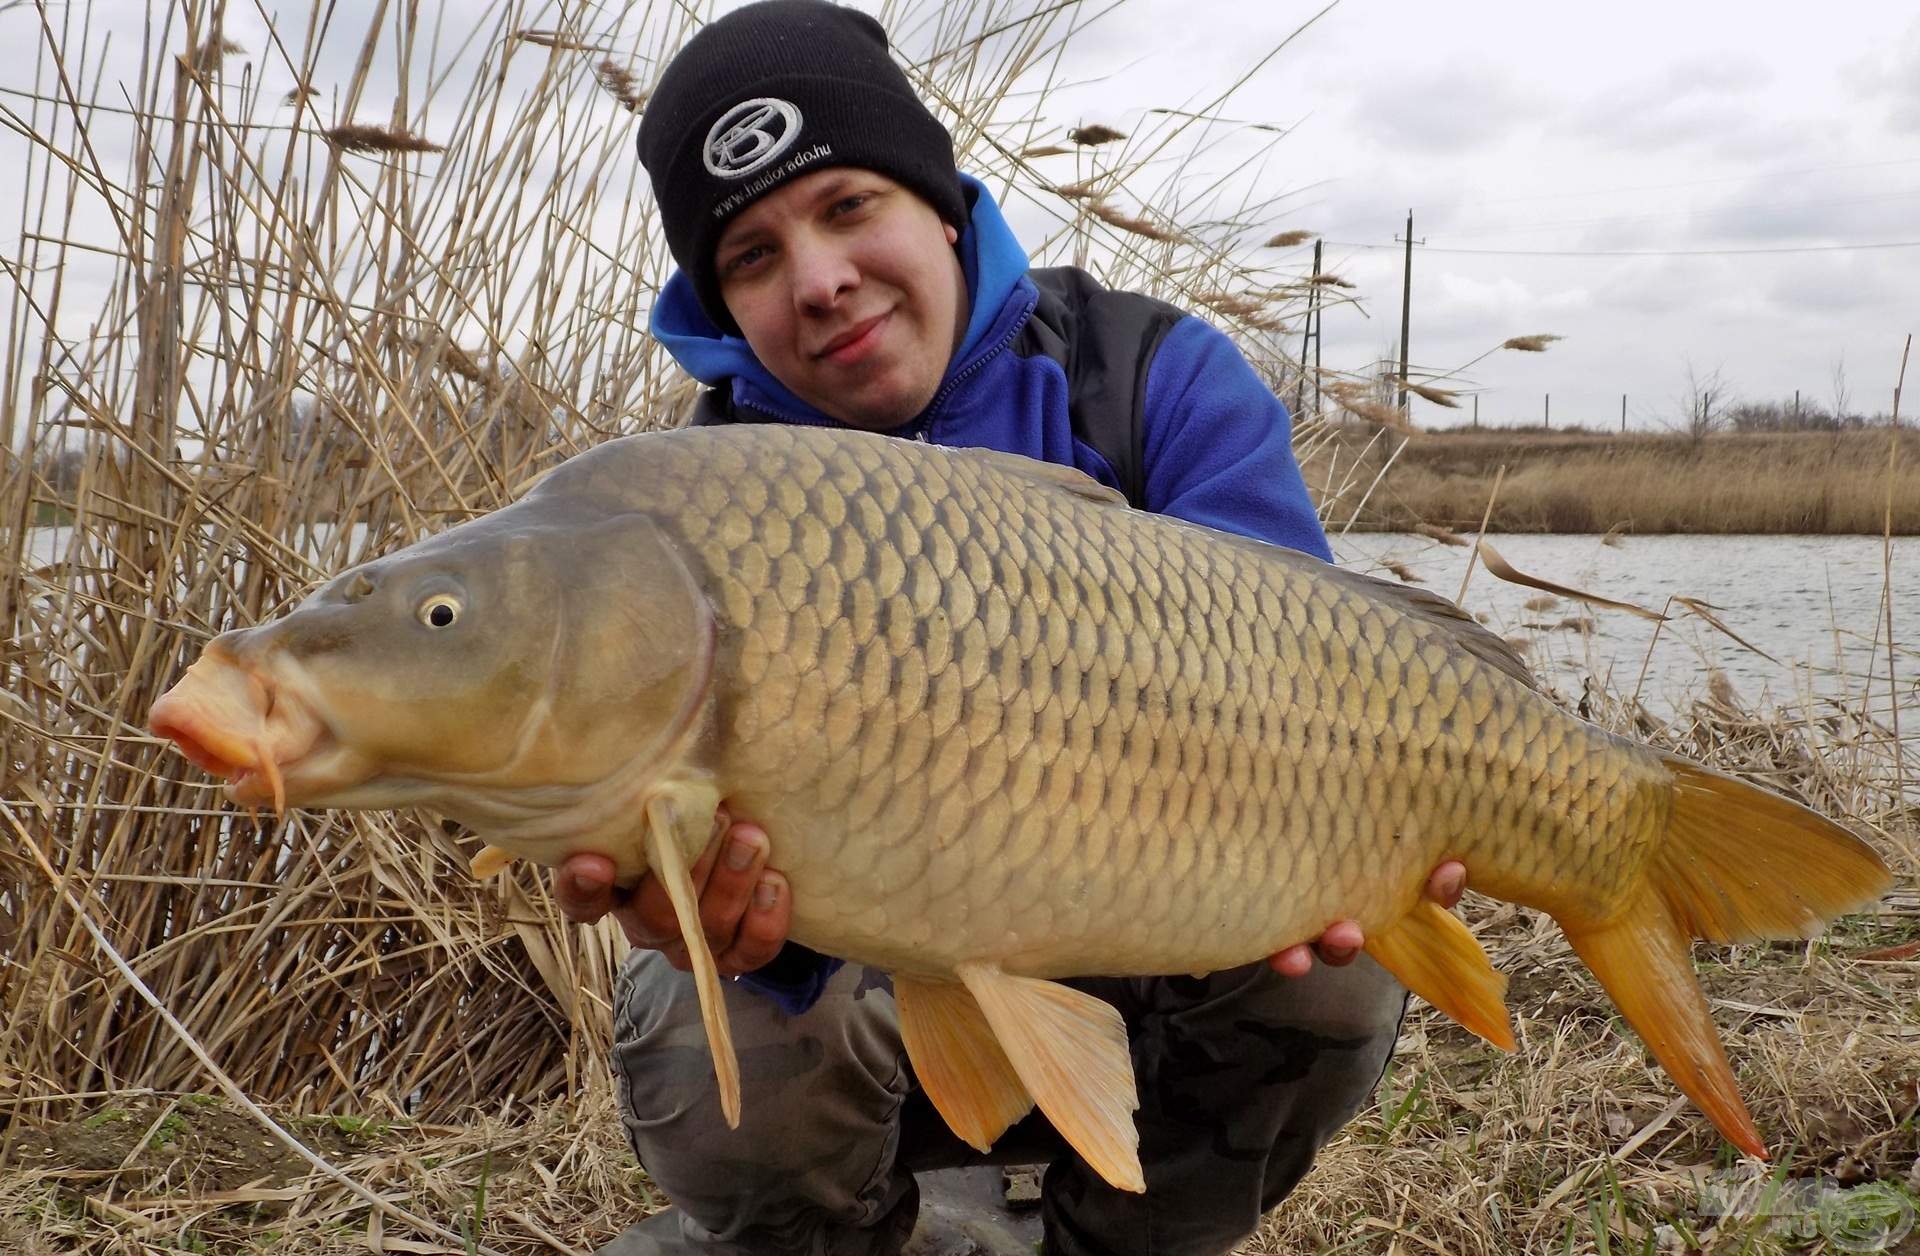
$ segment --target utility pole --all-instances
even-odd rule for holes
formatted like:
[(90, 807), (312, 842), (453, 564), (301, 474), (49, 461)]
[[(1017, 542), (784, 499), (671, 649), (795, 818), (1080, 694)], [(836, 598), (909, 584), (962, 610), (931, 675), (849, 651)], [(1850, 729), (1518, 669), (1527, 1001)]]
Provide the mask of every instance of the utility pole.
[(1300, 357), (1300, 382), (1296, 394), (1294, 412), (1296, 419), (1303, 412), (1307, 377), (1307, 351), (1310, 342), (1314, 349), (1314, 385), (1316, 402), (1315, 415), (1319, 410), (1319, 352), (1318, 299), (1320, 286), (1318, 281), (1321, 271), (1323, 240), (1315, 239), (1312, 279), (1309, 286), (1309, 307), (1303, 332), (1302, 350)]
[(1473, 417), (1472, 422), (1475, 429), (1479, 428), (1479, 420), (1478, 409), (1479, 395), (1476, 393), (1473, 397)]
[(1544, 395), (1544, 402), (1543, 421), (1544, 427), (1550, 430), (1551, 422), (1550, 392)]
[(1409, 404), (1407, 388), (1409, 353), (1411, 262), (1413, 242), (1413, 211), (1409, 209), (1406, 231), (1403, 291), (1402, 333), (1399, 378), (1399, 407), (1403, 415), (1407, 413)]
[(1627, 427), (1627, 394), (1622, 394), (1621, 417), (1621, 433), (1625, 434)]
[[(1323, 342), (1323, 329), (1324, 311), (1317, 306), (1318, 283), (1316, 286), (1314, 322), (1314, 370), (1313, 383), (1315, 400), (1314, 413), (1316, 418), (1320, 417), (1322, 412), (1321, 371), (1321, 357)], [(1317, 276), (1321, 271), (1321, 257), (1323, 241), (1316, 238), (1315, 249), (1314, 272)]]

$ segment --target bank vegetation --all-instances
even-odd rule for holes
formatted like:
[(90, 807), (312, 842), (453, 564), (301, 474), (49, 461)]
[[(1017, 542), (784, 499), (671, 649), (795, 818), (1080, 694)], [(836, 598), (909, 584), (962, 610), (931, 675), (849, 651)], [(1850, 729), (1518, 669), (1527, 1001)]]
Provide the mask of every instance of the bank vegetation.
[(1371, 430), (1354, 432), (1343, 445), (1318, 448), (1307, 469), (1310, 483), (1364, 479), (1374, 487), (1354, 525), (1377, 530), (1410, 530), (1423, 523), (1455, 529), (1476, 530), (1491, 504), (1491, 531), (1564, 533), (1841, 534), (1920, 534), (1920, 438), (1911, 430), (1866, 427), (1850, 430), (1782, 432), (1725, 431), (1699, 437), (1676, 433), (1608, 434), (1494, 430), (1417, 433), (1380, 441)]

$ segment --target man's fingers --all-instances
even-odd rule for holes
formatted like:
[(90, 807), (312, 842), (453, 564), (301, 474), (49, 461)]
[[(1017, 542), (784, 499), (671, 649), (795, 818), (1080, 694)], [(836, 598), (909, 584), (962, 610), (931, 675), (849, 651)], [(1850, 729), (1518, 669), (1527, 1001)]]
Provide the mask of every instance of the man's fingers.
[(709, 842), (691, 870), (691, 874), (697, 898), (704, 896), (711, 873), (715, 866), (731, 825), (731, 818), (723, 807), (716, 810)]
[(614, 889), (615, 867), (611, 859), (597, 854), (577, 854), (564, 861), (554, 875), (554, 893), (556, 904), (568, 919), (584, 924), (594, 923), (616, 907), (619, 897)]
[[(1292, 977), (1304, 976), (1311, 970), (1315, 959), (1332, 967), (1341, 967), (1351, 964), (1364, 949), (1365, 937), (1359, 923), (1343, 919), (1331, 925), (1310, 945), (1296, 945), (1269, 957), (1268, 963), (1277, 973)], [(1462, 861), (1450, 860), (1436, 867), (1430, 875), (1425, 887), (1425, 896), (1448, 909), (1454, 908), (1464, 892), (1468, 875)]]
[(1466, 888), (1467, 870), (1462, 862), (1455, 860), (1443, 863), (1436, 868), (1430, 876), (1426, 889), (1427, 896), (1447, 909), (1451, 909), (1458, 903)]
[(1269, 965), (1278, 973), (1284, 976), (1297, 978), (1307, 975), (1312, 969), (1314, 961), (1312, 950), (1305, 944), (1298, 944), (1275, 954), (1269, 958)]
[(661, 944), (656, 948), (673, 968), (683, 972), (692, 972), (692, 964), (686, 945), (676, 938)]
[(713, 953), (717, 956), (731, 949), (765, 865), (769, 844), (766, 834), (758, 826), (740, 823), (732, 825), (724, 836), (700, 900), (701, 924)]
[[(665, 887), (653, 873), (649, 872), (632, 893), (632, 906), (622, 919), (633, 945), (664, 950), (663, 943), (680, 938), (678, 918)], [(714, 836), (689, 871), (697, 899), (703, 895), (725, 834), (726, 813), (722, 810), (716, 816)]]
[(666, 942), (678, 939), (680, 932), (676, 916), (667, 892), (656, 876), (649, 872), (641, 881), (634, 891), (630, 908), (623, 916), (629, 936), (635, 945), (661, 949)]
[(731, 976), (754, 971), (772, 961), (785, 943), (791, 920), (791, 898), (786, 879), (779, 872), (763, 871), (755, 885), (747, 911), (741, 919), (733, 944), (717, 961), (722, 975)]
[(1364, 933), (1356, 921), (1342, 920), (1330, 925), (1314, 944), (1314, 950), (1322, 962), (1337, 967), (1351, 963), (1364, 947)]

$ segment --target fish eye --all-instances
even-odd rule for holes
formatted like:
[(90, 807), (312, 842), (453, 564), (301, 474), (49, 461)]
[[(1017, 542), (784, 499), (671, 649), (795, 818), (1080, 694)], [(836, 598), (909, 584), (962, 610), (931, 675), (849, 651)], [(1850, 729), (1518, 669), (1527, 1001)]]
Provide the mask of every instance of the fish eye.
[(439, 594), (428, 598), (420, 606), (416, 614), (421, 623), (431, 628), (441, 629), (451, 627), (458, 621), (462, 608), (460, 601), (451, 595)]

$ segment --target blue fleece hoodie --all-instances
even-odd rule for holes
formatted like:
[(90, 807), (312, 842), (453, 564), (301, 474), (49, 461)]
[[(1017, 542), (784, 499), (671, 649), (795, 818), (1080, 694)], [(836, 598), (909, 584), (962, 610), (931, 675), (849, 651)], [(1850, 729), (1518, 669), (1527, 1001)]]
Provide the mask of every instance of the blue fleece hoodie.
[[(1289, 414), (1228, 338), (1206, 321), (1189, 315), (1171, 327), (1147, 371), (1142, 444), (1145, 504), (1151, 511), (1294, 548), (1331, 562), (1329, 548), (1292, 451)], [(1022, 357), (1012, 346), (1040, 297), (1027, 273), (1029, 260), (982, 183), (963, 175), (972, 216), (957, 245), (971, 301), (970, 325), (936, 395), (923, 412), (890, 434), (952, 446), (992, 448), (1078, 468), (1112, 487), (1121, 487), (1103, 456), (1073, 436), (1065, 371), (1048, 356)], [(701, 310), (689, 278), (676, 271), (654, 307), (650, 328), (684, 369), (708, 386), (728, 389), (737, 417), (811, 425), (843, 426), (797, 398), (756, 360), (744, 339), (721, 332)], [(740, 979), (795, 1015), (810, 1007), (839, 963), (790, 943), (773, 963)]]

